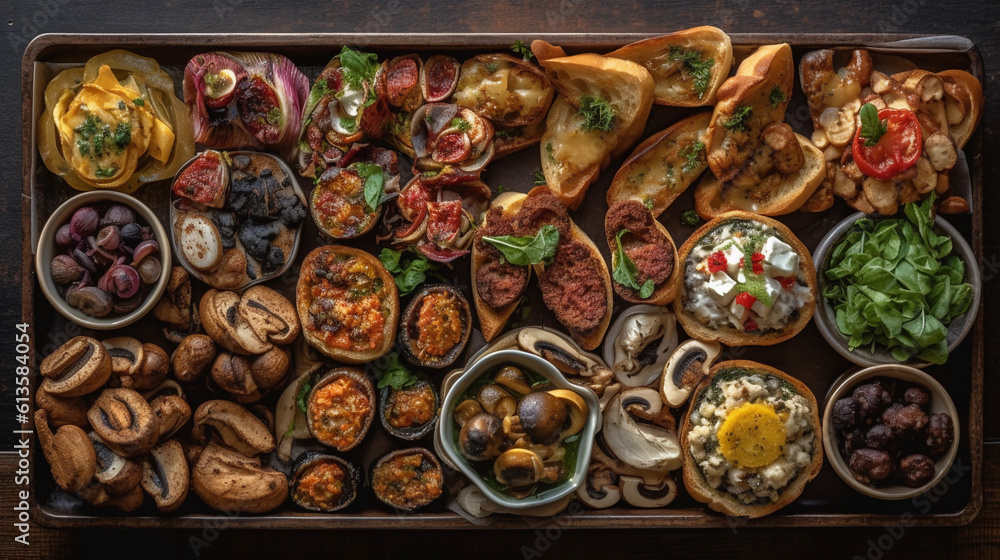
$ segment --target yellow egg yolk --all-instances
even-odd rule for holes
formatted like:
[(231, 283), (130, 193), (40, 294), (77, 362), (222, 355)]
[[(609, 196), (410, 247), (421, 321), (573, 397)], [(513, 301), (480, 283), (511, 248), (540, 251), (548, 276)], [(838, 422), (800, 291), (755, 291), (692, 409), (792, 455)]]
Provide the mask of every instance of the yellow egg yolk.
[(765, 404), (744, 404), (730, 413), (718, 431), (719, 449), (725, 458), (739, 467), (754, 468), (765, 466), (775, 461), (783, 454), (786, 441), (786, 432), (783, 422), (772, 406)]

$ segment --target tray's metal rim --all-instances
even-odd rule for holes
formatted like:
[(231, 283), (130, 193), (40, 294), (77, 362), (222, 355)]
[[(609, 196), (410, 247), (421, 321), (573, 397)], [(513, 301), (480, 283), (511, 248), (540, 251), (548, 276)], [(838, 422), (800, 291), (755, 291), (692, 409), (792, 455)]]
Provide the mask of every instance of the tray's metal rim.
[[(662, 33), (587, 33), (401, 34), (389, 33), (233, 34), (42, 34), (27, 46), (22, 61), (22, 133), (31, 133), (22, 143), (23, 204), (22, 209), (22, 320), (30, 325), (33, 319), (34, 281), (32, 234), (33, 188), (38, 169), (35, 146), (35, 63), (47, 48), (64, 45), (113, 45), (119, 47), (142, 46), (223, 46), (240, 48), (322, 46), (334, 47), (344, 44), (364, 44), (398, 48), (477, 48), (506, 47), (512, 38), (532, 37), (556, 41), (568, 47), (613, 47)], [(195, 514), (177, 517), (84, 516), (52, 513), (40, 505), (32, 476), (30, 505), (32, 518), (46, 526), (58, 528), (133, 528), (196, 529), (214, 525), (224, 518), (227, 527), (282, 529), (339, 529), (380, 527), (396, 529), (481, 529), (454, 513), (435, 514), (326, 516), (295, 513), (252, 516)], [(872, 514), (800, 514), (778, 515), (745, 522), (702, 511), (697, 514), (684, 513), (692, 510), (639, 510), (626, 515), (587, 511), (567, 517), (565, 528), (646, 528), (681, 527), (690, 528), (765, 527), (864, 526), (899, 523), (900, 515)], [(985, 76), (982, 59), (977, 46), (964, 36), (909, 34), (735, 33), (730, 35), (735, 46), (750, 46), (779, 41), (798, 47), (867, 48), (874, 51), (949, 52), (966, 55), (974, 75), (982, 82)], [(969, 441), (972, 477), (970, 500), (962, 510), (953, 513), (913, 516), (906, 523), (916, 526), (966, 525), (977, 517), (982, 507), (983, 414), (982, 389), (984, 359), (982, 303), (972, 334), (972, 364), (969, 409)], [(971, 139), (973, 199), (972, 246), (977, 258), (983, 259), (982, 204), (982, 128)], [(492, 529), (523, 529), (530, 526), (522, 519), (504, 517), (487, 526)], [(30, 360), (35, 363), (35, 334), (32, 328)], [(29, 420), (20, 426), (27, 434), (34, 428)], [(36, 376), (32, 376), (32, 395), (35, 389)], [(34, 473), (34, 452), (29, 459)]]

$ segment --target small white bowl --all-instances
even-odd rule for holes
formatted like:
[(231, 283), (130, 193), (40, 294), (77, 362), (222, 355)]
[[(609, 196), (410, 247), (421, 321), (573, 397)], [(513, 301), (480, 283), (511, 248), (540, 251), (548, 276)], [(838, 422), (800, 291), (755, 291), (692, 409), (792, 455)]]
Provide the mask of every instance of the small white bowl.
[[(952, 400), (942, 385), (928, 374), (915, 368), (897, 364), (890, 364), (849, 371), (835, 381), (828, 394), (822, 421), (824, 449), (829, 462), (840, 478), (857, 491), (868, 496), (884, 500), (902, 500), (918, 496), (938, 484), (948, 472), (958, 452), (960, 433), (958, 412)], [(887, 377), (921, 385), (929, 392), (931, 400), (928, 409), (928, 415), (946, 413), (951, 417), (954, 429), (954, 439), (948, 450), (935, 461), (935, 475), (932, 480), (923, 486), (915, 488), (897, 484), (893, 485), (867, 485), (855, 479), (848, 465), (839, 450), (839, 436), (832, 420), (834, 403), (839, 399), (849, 396), (857, 386), (877, 377)]]
[[(588, 389), (569, 383), (553, 365), (539, 356), (519, 350), (501, 350), (487, 355), (474, 363), (463, 372), (455, 377), (445, 391), (436, 433), (442, 451), (448, 463), (456, 467), (492, 501), (502, 506), (513, 509), (525, 509), (554, 502), (574, 492), (585, 480), (596, 432), (600, 429), (601, 419), (599, 403), (595, 394)], [(512, 364), (542, 375), (557, 388), (570, 390), (581, 396), (587, 404), (587, 419), (580, 436), (575, 466), (570, 477), (560, 485), (542, 490), (524, 498), (515, 498), (505, 494), (487, 484), (473, 466), (462, 455), (456, 446), (458, 429), (453, 412), (458, 400), (468, 387), (481, 377), (495, 370), (503, 364)]]
[[(850, 215), (833, 227), (819, 243), (813, 254), (817, 275), (817, 299), (815, 322), (824, 339), (844, 358), (861, 366), (871, 366), (900, 363), (885, 348), (878, 348), (874, 353), (868, 348), (859, 347), (851, 351), (848, 346), (848, 337), (841, 333), (836, 321), (836, 314), (833, 308), (822, 295), (826, 284), (825, 272), (829, 264), (829, 259), (835, 247), (854, 225), (857, 220), (868, 216), (861, 212)], [(967, 312), (955, 317), (948, 326), (947, 340), (949, 354), (959, 345), (971, 330), (979, 310), (982, 288), (981, 274), (976, 255), (960, 233), (949, 223), (940, 216), (936, 216), (935, 223), (937, 227), (951, 237), (953, 244), (953, 253), (961, 257), (966, 269), (964, 281), (972, 286), (972, 301)], [(931, 364), (912, 357), (903, 364), (917, 368), (924, 368)]]
[[(113, 191), (95, 190), (74, 196), (59, 206), (46, 222), (40, 234), (35, 256), (35, 267), (37, 279), (44, 295), (55, 309), (63, 316), (79, 325), (98, 330), (113, 330), (132, 324), (150, 311), (162, 296), (169, 281), (172, 263), (169, 239), (165, 229), (151, 209), (132, 196)], [(68, 304), (59, 293), (50, 271), (52, 260), (58, 253), (55, 243), (56, 232), (63, 224), (68, 223), (76, 210), (85, 205), (116, 203), (128, 206), (134, 210), (139, 218), (151, 227), (159, 247), (159, 259), (161, 263), (161, 276), (149, 292), (140, 307), (128, 314), (99, 317), (88, 315)]]

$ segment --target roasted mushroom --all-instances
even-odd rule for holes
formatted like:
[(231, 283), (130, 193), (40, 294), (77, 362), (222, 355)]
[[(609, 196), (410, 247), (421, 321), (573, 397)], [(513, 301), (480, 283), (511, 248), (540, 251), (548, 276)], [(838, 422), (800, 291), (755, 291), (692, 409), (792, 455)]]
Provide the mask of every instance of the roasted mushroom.
[(443, 494), (444, 476), (440, 462), (429, 450), (422, 448), (409, 448), (391, 451), (378, 459), (372, 468), (370, 479), (376, 498), (387, 505), (402, 511), (410, 512), (428, 505)]
[(291, 498), (294, 503), (303, 508), (311, 511), (334, 512), (344, 508), (351, 504), (357, 496), (360, 483), (359, 470), (354, 464), (336, 456), (315, 452), (307, 452), (298, 458), (292, 471), (290, 486)]
[(145, 399), (134, 390), (125, 388), (104, 389), (88, 412), (88, 418), (93, 429), (105, 444), (117, 453), (125, 457), (133, 457), (143, 455), (153, 448), (159, 437), (159, 427), (157, 417)]
[(542, 479), (544, 468), (541, 458), (531, 450), (520, 448), (512, 448), (501, 454), (494, 463), (494, 474), (498, 482), (509, 487), (518, 488), (532, 486)]
[(142, 468), (139, 463), (118, 454), (106, 445), (95, 432), (90, 432), (88, 436), (96, 453), (97, 461), (97, 469), (95, 473), (95, 480), (103, 485), (105, 491), (112, 496), (121, 496), (129, 493), (140, 483), (142, 476)]
[(112, 368), (111, 357), (101, 343), (95, 339), (84, 336), (78, 336), (69, 340), (44, 359), (39, 367), (39, 373), (45, 378), (42, 382), (41, 388), (48, 393), (62, 397), (79, 397), (95, 391), (104, 385), (111, 378)]
[(210, 442), (200, 454), (191, 472), (191, 481), (194, 491), (207, 506), (220, 511), (234, 512), (260, 513), (272, 510), (282, 505), (288, 496), (288, 482), (284, 474), (279, 471), (262, 466), (259, 459), (249, 457)]
[(154, 500), (158, 509), (164, 512), (170, 512), (181, 506), (186, 498), (189, 488), (189, 469), (182, 445), (177, 440), (169, 440), (155, 447), (143, 462), (143, 474), (141, 482), (142, 487)]
[(229, 447), (247, 456), (269, 453), (275, 449), (275, 439), (268, 426), (246, 408), (234, 402), (222, 400), (210, 400), (199, 406), (195, 413), (192, 436), (195, 441), (202, 444), (212, 441)]
[(341, 367), (323, 374), (315, 383), (309, 392), (306, 407), (307, 425), (310, 432), (319, 442), (343, 452), (356, 447), (364, 438), (374, 419), (377, 407), (374, 385), (365, 373), (357, 368)]
[(597, 356), (583, 351), (571, 340), (560, 333), (545, 328), (527, 327), (519, 331), (516, 336), (517, 345), (522, 349), (545, 358), (564, 374), (569, 382), (592, 389), (600, 398), (615, 378), (614, 374)]
[(404, 311), (401, 320), (399, 338), (404, 357), (411, 363), (417, 366), (441, 368), (451, 365), (463, 351), (471, 335), (472, 316), (469, 303), (460, 290), (448, 284), (432, 284), (424, 287), (416, 294)]
[(201, 381), (215, 359), (217, 351), (217, 347), (210, 336), (202, 334), (193, 334), (182, 339), (171, 357), (171, 363), (175, 377), (182, 383), (189, 384)]
[(497, 457), (500, 453), (500, 448), (504, 441), (504, 435), (501, 421), (497, 417), (484, 412), (474, 416), (463, 425), (460, 431), (458, 444), (460, 451), (465, 458), (471, 461), (483, 461)]
[(88, 404), (84, 397), (72, 397), (66, 398), (51, 394), (42, 385), (36, 390), (35, 401), (37, 408), (47, 411), (49, 423), (52, 428), (58, 428), (65, 425), (73, 425), (83, 428), (88, 426), (87, 414)]
[(673, 426), (668, 428), (657, 424), (673, 424), (673, 418), (668, 410), (663, 404), (656, 390), (645, 388), (636, 388), (623, 391), (614, 397), (604, 412), (602, 435), (610, 451), (624, 462), (639, 469), (663, 472), (675, 470), (681, 466), (682, 455), (676, 430)]
[(50, 466), (53, 478), (59, 487), (69, 492), (77, 492), (83, 490), (91, 481), (96, 471), (97, 465), (96, 453), (86, 433), (79, 427), (72, 425), (61, 426), (55, 433), (50, 430), (46, 410), (36, 410), (35, 415), (35, 425), (38, 432), (40, 446), (45, 457)]
[(680, 408), (688, 398), (693, 390), (709, 372), (714, 361), (719, 355), (721, 351), (721, 345), (717, 342), (705, 342), (694, 339), (690, 339), (679, 346), (671, 355), (663, 370), (660, 386), (660, 394), (663, 401), (673, 408)]
[(429, 433), (436, 424), (440, 400), (436, 388), (427, 380), (422, 378), (413, 385), (397, 389), (391, 386), (387, 386), (381, 389), (380, 400), (380, 419), (383, 427), (390, 435), (407, 441), (419, 439)]

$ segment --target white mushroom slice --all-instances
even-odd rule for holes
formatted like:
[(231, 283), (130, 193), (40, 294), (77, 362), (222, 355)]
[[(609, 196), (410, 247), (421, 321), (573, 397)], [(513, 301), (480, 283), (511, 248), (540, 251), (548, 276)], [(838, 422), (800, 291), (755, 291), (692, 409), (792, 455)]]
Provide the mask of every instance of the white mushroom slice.
[(638, 469), (662, 472), (668, 472), (682, 466), (682, 455), (676, 432), (656, 425), (640, 422), (626, 409), (634, 404), (653, 414), (658, 413), (662, 406), (659, 395), (655, 390), (640, 388), (624, 391), (615, 397), (604, 412), (602, 434), (609, 450), (621, 461)]
[(178, 246), (185, 260), (193, 267), (201, 271), (209, 271), (216, 267), (221, 260), (223, 252), (221, 236), (217, 228), (211, 221), (200, 215), (187, 215), (178, 228)]
[(940, 132), (936, 132), (924, 140), (924, 149), (930, 161), (938, 172), (953, 168), (957, 162), (958, 157), (956, 148), (952, 140), (947, 134)]
[(894, 215), (898, 209), (897, 196), (897, 191), (894, 183), (880, 180), (873, 177), (867, 177), (863, 183), (863, 188), (864, 194), (870, 204), (882, 215)]
[(855, 113), (849, 110), (843, 110), (833, 107), (828, 107), (820, 114), (819, 121), (822, 128), (825, 132), (830, 144), (836, 146), (845, 146), (852, 140), (856, 132)]
[(815, 146), (821, 150), (826, 149), (830, 144), (829, 138), (824, 130), (820, 129), (813, 130), (810, 140)]
[(534, 517), (550, 517), (564, 511), (568, 506), (572, 496), (570, 495), (550, 503), (528, 508), (510, 509), (495, 503), (485, 496), (479, 488), (473, 485), (469, 485), (462, 488), (458, 493), (456, 501), (460, 507), (474, 517), (479, 518), (484, 518), (493, 513), (503, 513)]
[(872, 71), (870, 78), (870, 86), (873, 92), (880, 95), (888, 91), (890, 87), (890, 78), (886, 75), (877, 71)]
[(918, 159), (916, 166), (917, 170), (917, 176), (913, 181), (914, 186), (920, 194), (925, 194), (936, 189), (938, 181), (938, 175), (931, 162), (927, 157), (922, 157)]
[(611, 328), (604, 344), (604, 359), (610, 366), (617, 380), (626, 386), (635, 387), (645, 386), (655, 382), (675, 347), (678, 339), (675, 316), (668, 308), (648, 305), (638, 305), (628, 309), (620, 315)]
[(676, 484), (668, 475), (657, 485), (646, 485), (641, 478), (630, 476), (621, 476), (619, 485), (622, 498), (628, 503), (636, 507), (651, 508), (663, 507), (670, 504), (676, 497), (678, 492)]
[(618, 486), (613, 483), (614, 471), (599, 463), (593, 461), (588, 469), (586, 480), (577, 489), (577, 495), (581, 502), (592, 508), (603, 509), (613, 506), (621, 499), (621, 492)]
[(684, 404), (693, 390), (709, 372), (712, 365), (721, 352), (721, 345), (717, 342), (705, 342), (694, 339), (690, 339), (679, 346), (673, 353), (664, 369), (664, 374), (661, 381), (660, 396), (671, 407), (678, 408)]
[[(571, 383), (589, 388), (600, 398), (606, 389), (616, 378), (613, 373), (598, 356), (581, 350), (573, 341), (560, 333), (545, 328), (527, 327), (517, 332), (516, 339), (517, 346), (524, 350), (543, 357), (563, 373)], [(498, 343), (491, 346), (491, 351), (499, 348)]]

